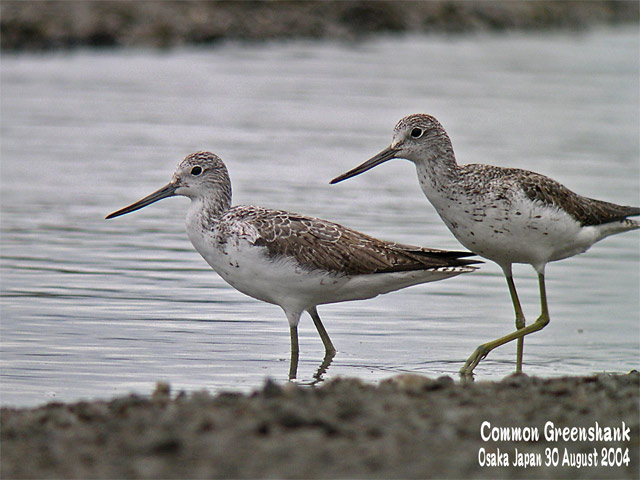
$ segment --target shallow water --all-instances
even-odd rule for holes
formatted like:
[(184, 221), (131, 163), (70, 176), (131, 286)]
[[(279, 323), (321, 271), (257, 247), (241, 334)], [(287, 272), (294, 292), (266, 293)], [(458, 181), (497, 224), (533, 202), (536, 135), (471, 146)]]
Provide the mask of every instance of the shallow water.
[[(247, 390), (261, 385), (266, 377), (287, 380), (290, 336), (282, 310), (241, 295), (223, 282), (193, 250), (183, 230), (187, 199), (170, 199), (121, 218), (105, 221), (103, 217), (166, 184), (179, 160), (192, 151), (209, 149), (225, 159), (233, 182), (235, 203), (264, 205), (327, 218), (385, 239), (447, 249), (461, 248), (420, 192), (412, 164), (396, 161), (332, 187), (327, 181), (388, 146), (395, 121), (408, 113), (423, 112), (436, 115), (451, 135), (459, 161), (526, 168), (550, 175), (584, 195), (624, 204), (639, 204), (639, 41), (635, 30), (600, 30), (587, 33), (441, 37), (386, 37), (355, 44), (308, 42), (223, 45), (215, 48), (168, 51), (86, 51), (41, 55), (3, 55), (1, 70), (2, 319), (1, 323), (2, 405), (33, 405), (48, 401), (106, 397), (130, 392), (149, 393), (157, 380), (169, 381), (175, 389)], [(453, 376), (477, 345), (513, 330), (513, 312), (504, 280), (497, 266), (487, 262), (478, 273), (411, 288), (367, 301), (321, 306), (319, 311), (338, 352), (324, 377), (356, 376), (370, 382), (403, 372)], [(551, 324), (525, 341), (525, 371), (532, 375), (550, 376), (636, 369), (640, 359), (639, 234), (632, 232), (605, 239), (586, 254), (547, 266)], [(323, 358), (323, 347), (308, 316), (300, 324), (299, 382), (310, 383)], [(476, 370), (478, 379), (498, 379), (512, 372), (516, 346), (510, 344), (493, 352)], [(515, 268), (516, 281), (529, 322), (538, 314), (537, 282), (529, 266)]]

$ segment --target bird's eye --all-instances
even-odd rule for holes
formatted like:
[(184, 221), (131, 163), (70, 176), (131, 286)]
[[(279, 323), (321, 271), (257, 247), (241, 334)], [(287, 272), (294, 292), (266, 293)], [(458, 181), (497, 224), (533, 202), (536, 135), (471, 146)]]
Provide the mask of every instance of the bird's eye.
[(413, 128), (411, 132), (411, 136), (414, 138), (418, 138), (423, 135), (423, 130), (420, 128), (416, 128)]
[(201, 174), (202, 172), (202, 168), (199, 166), (193, 166), (190, 173), (195, 176), (197, 176)]

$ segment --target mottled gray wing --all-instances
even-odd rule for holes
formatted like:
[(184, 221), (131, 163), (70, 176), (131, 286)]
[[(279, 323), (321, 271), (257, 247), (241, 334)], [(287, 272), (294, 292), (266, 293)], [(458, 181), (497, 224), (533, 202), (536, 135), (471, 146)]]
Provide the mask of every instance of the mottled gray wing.
[(261, 209), (259, 214), (244, 218), (259, 231), (259, 237), (255, 241), (256, 245), (265, 246), (271, 257), (290, 257), (310, 269), (317, 269), (354, 275), (400, 271), (434, 269), (439, 267), (468, 265), (476, 262), (459, 258), (473, 254), (466, 252), (454, 252), (426, 249), (379, 240), (343, 226), (324, 220), (281, 211)]
[(527, 197), (532, 200), (536, 200), (563, 209), (584, 226), (597, 225), (622, 220), (629, 216), (640, 215), (640, 208), (624, 206), (580, 196), (556, 181), (542, 175), (523, 171), (523, 174), (518, 176), (518, 182)]

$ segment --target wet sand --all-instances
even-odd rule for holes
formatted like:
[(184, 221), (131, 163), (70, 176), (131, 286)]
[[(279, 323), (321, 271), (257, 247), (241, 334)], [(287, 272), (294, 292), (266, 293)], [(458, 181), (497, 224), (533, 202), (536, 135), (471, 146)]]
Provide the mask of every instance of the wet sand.
[(226, 40), (258, 41), (270, 39), (315, 38), (353, 40), (370, 34), (412, 32), (428, 33), (557, 29), (584, 29), (592, 26), (638, 23), (640, 16), (640, 4), (636, 1), (558, 1), (548, 0), (526, 1), (484, 1), (480, 2), (447, 0), (419, 1), (386, 0), (372, 1), (215, 1), (29, 1), (3, 0), (0, 5), (1, 46), (3, 50), (43, 50), (80, 47), (138, 47), (167, 48), (181, 45), (210, 44)]
[[(81, 402), (70, 404), (53, 403), (34, 409), (3, 408), (1, 414), (2, 455), (1, 478), (631, 478), (639, 478), (640, 422), (640, 373), (634, 371), (628, 374), (542, 379), (524, 375), (507, 377), (501, 382), (460, 383), (448, 377), (434, 379), (413, 375), (396, 376), (375, 386), (354, 379), (334, 379), (314, 388), (290, 384), (280, 385), (267, 381), (262, 389), (251, 394), (225, 393), (213, 396), (205, 392), (171, 393), (168, 385), (159, 384), (152, 397), (133, 395), (108, 401)], [(566, 439), (548, 438), (549, 421), (557, 428), (568, 427)], [(504, 435), (509, 434), (517, 432), (529, 441), (494, 441), (492, 435)], [(540, 461), (542, 466), (513, 465), (517, 460)], [(571, 439), (572, 431), (579, 433), (595, 436)], [(498, 466), (480, 465), (492, 461), (503, 463)], [(608, 435), (621, 435), (619, 440), (609, 439)], [(602, 465), (609, 458), (615, 465)], [(558, 466), (544, 464), (556, 461)]]

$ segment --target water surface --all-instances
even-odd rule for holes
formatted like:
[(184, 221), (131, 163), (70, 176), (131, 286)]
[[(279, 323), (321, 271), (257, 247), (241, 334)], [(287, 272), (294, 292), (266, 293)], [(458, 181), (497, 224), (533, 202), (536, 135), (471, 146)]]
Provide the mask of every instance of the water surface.
[[(437, 116), (449, 132), (460, 163), (487, 163), (531, 169), (552, 176), (582, 194), (623, 204), (639, 204), (639, 40), (634, 30), (600, 30), (579, 34), (383, 37), (356, 44), (300, 41), (168, 51), (77, 51), (72, 53), (3, 55), (1, 107), (2, 320), (1, 324), (2, 400), (3, 405), (35, 405), (46, 401), (109, 397), (130, 392), (149, 393), (158, 379), (169, 382), (177, 389), (244, 390), (260, 386), (266, 377), (286, 381), (289, 361), (289, 330), (282, 310), (241, 295), (223, 282), (192, 249), (183, 228), (188, 199), (170, 199), (108, 222), (103, 217), (166, 184), (176, 164), (189, 152), (206, 149), (221, 155), (231, 172), (235, 203), (263, 205), (331, 219), (381, 238), (440, 248), (461, 249), (423, 196), (410, 162), (394, 161), (340, 185), (330, 186), (327, 181), (388, 146), (395, 121), (408, 113), (425, 112)], [(406, 371), (433, 376), (454, 375), (477, 345), (512, 331), (514, 313), (500, 268), (489, 262), (477, 273), (408, 289), (367, 301), (321, 306), (319, 312), (339, 352), (324, 377), (355, 376), (371, 382)], [(640, 351), (638, 231), (605, 239), (586, 254), (547, 266), (551, 325), (525, 341), (525, 372), (545, 376), (637, 369)], [(323, 346), (309, 318), (301, 319), (299, 381), (310, 383), (323, 358)], [(478, 379), (498, 379), (512, 372), (516, 346), (510, 344), (493, 352), (476, 370)], [(527, 320), (533, 321), (539, 312), (535, 273), (526, 265), (514, 269)]]

